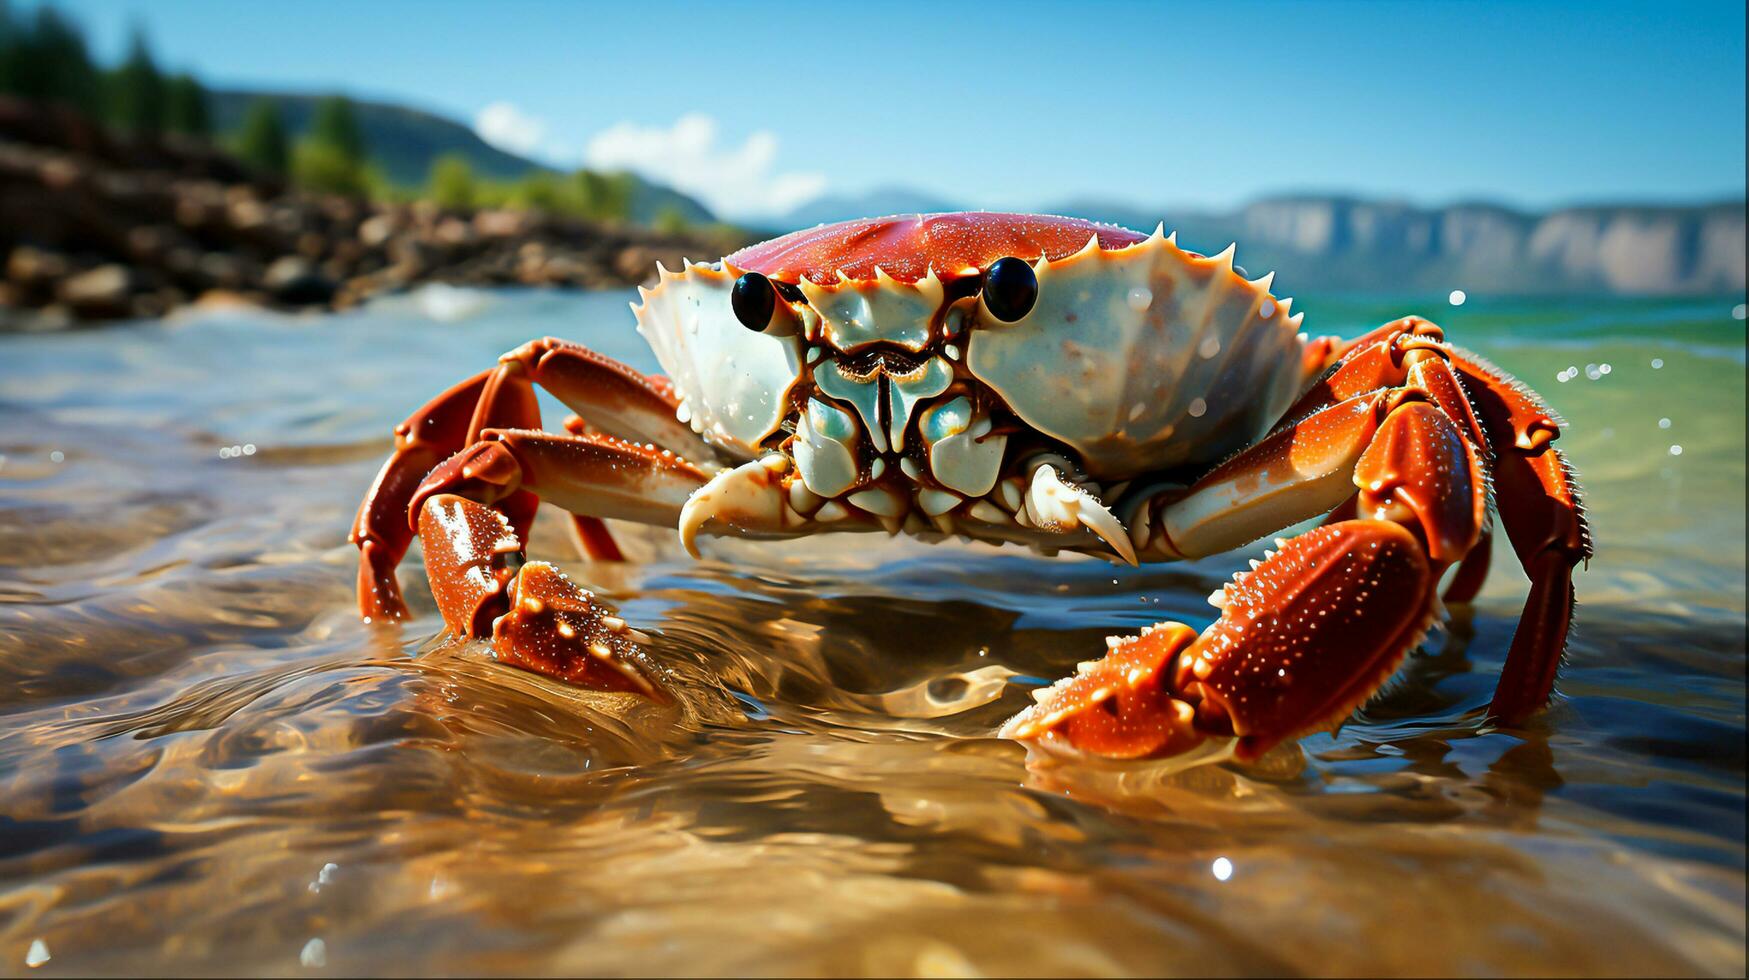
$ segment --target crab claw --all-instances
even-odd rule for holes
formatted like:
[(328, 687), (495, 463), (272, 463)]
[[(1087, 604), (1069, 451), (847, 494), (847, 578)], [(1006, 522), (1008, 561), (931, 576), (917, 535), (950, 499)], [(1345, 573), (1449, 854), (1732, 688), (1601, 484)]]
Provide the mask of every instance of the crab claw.
[(451, 493), (427, 497), (418, 510), (418, 528), (433, 595), (448, 628), (463, 636), (484, 636), (491, 631), (493, 620), (507, 609), (506, 584), (515, 576), (522, 546), (505, 516), (489, 507)]
[(666, 694), (657, 686), (647, 658), (627, 624), (553, 566), (544, 562), (529, 562), (514, 578), (509, 587), (510, 610), (496, 621), (491, 632), (498, 660), (592, 690), (630, 692), (665, 701)]
[(1253, 759), (1285, 739), (1338, 725), (1382, 685), (1433, 622), (1435, 574), (1419, 541), (1409, 529), (1390, 521), (1350, 520), (1320, 527), (1284, 543), (1279, 552), (1225, 588), (1224, 615), (1181, 657), (1173, 681), (1174, 690), (1199, 701), (1199, 718), (1224, 714), (1231, 732), (1240, 737), (1238, 756)]
[(423, 522), (426, 503), (437, 495), (459, 495), (482, 504), (494, 504), (518, 492), (523, 479), (522, 469), (515, 456), (503, 444), (493, 441), (478, 441), (452, 456), (431, 470), (414, 492), (409, 507), (409, 521), (417, 531)]
[(1065, 482), (1055, 467), (1049, 464), (1040, 464), (1034, 470), (1024, 499), (1028, 515), (1038, 527), (1066, 534), (1084, 526), (1104, 541), (1126, 564), (1137, 565), (1137, 557), (1127, 531), (1111, 511), (1080, 487)]
[(1123, 758), (1168, 756), (1187, 751), (1205, 739), (1236, 738), (1235, 756), (1252, 761), (1283, 740), (1339, 724), (1383, 683), (1432, 622), (1434, 571), (1413, 532), (1390, 521), (1353, 520), (1322, 526), (1281, 545), (1280, 551), (1236, 579), (1214, 598), (1224, 615), (1192, 642), (1186, 642), (1188, 627), (1165, 623), (1131, 639), (1113, 639), (1108, 657), (1042, 693), (1038, 704), (1012, 719), (1001, 731), (1006, 737), (1035, 742), (1050, 736), (1086, 753)]
[(449, 629), (461, 636), (491, 636), (498, 660), (593, 690), (634, 692), (659, 700), (666, 699), (633, 633), (623, 620), (547, 562), (521, 563), (521, 546), (508, 519), (493, 508), (454, 494), (439, 494), (426, 499), (419, 510), (419, 530), (434, 597)]
[(788, 497), (780, 481), (780, 475), (788, 464), (780, 456), (754, 460), (718, 474), (690, 495), (680, 512), (678, 527), (680, 541), (687, 552), (695, 558), (699, 557), (695, 538), (708, 525), (716, 521), (741, 534), (779, 533), (786, 528), (786, 513), (793, 522), (797, 517), (787, 506)]
[(1194, 727), (1195, 706), (1172, 696), (1166, 681), (1179, 654), (1197, 639), (1193, 628), (1171, 622), (1145, 628), (1139, 636), (1108, 638), (1109, 654), (1101, 660), (1081, 663), (1076, 674), (1034, 694), (1037, 703), (1004, 723), (1000, 736), (1023, 741), (1054, 739), (1078, 751), (1109, 758), (1130, 759), (1175, 755), (1193, 748), (1205, 738)]

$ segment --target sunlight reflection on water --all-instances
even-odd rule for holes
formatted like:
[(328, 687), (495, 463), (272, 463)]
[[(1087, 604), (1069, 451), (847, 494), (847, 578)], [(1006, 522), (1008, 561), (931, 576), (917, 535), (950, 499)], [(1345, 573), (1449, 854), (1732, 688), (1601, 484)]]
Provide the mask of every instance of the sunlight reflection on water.
[(1207, 624), (1205, 596), (1249, 554), (1137, 570), (1002, 551), (850, 536), (768, 546), (719, 541), (693, 563), (662, 530), (632, 530), (624, 566), (573, 562), (559, 521), (543, 519), (533, 549), (619, 602), (683, 683), (677, 706), (571, 690), (492, 663), (479, 646), (445, 641), (414, 568), (404, 570), (418, 618), (398, 635), (364, 628), (353, 618), (347, 522), (399, 419), (428, 396), (524, 339), (556, 333), (653, 370), (619, 294), (418, 293), (334, 317), (217, 312), (122, 329), (0, 340), (0, 964), (47, 972), (396, 972), (1024, 974), (1742, 972), (1744, 967), (1744, 332), (1718, 301), (1310, 298), (1308, 329), (1352, 333), (1417, 308), (1437, 308), (1450, 335), (1541, 386), (1572, 424), (1562, 439), (1588, 484), (1599, 554), (1579, 580), (1581, 612), (1558, 704), (1523, 731), (1478, 727), (1525, 588), (1504, 552), (1491, 585), (1339, 734), (1310, 737), (1250, 767), (1028, 767), (1024, 750), (990, 736), (1038, 678), (1058, 676), (1101, 647), (1101, 636), (1167, 618)]

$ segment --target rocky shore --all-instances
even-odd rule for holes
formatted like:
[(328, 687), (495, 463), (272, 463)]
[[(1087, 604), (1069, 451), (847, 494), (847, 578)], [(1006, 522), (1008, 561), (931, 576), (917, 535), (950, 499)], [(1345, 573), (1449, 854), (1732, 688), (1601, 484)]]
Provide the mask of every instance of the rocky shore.
[(456, 211), (422, 203), (390, 204), (308, 193), (250, 172), (233, 159), (207, 146), (173, 139), (129, 140), (94, 126), (72, 113), (0, 98), (0, 330), (53, 329), (107, 320), (159, 316), (185, 304), (250, 303), (285, 309), (336, 309), (425, 282), (486, 286), (624, 287), (651, 280), (658, 260), (674, 265), (683, 256), (714, 259), (743, 243), (723, 234), (673, 235), (520, 211)]

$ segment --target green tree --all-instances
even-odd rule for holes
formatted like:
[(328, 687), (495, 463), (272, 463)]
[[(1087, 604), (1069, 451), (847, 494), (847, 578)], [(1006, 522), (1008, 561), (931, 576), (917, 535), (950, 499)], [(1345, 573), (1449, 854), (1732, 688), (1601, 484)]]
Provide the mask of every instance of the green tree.
[(113, 73), (110, 80), (111, 94), (111, 120), (122, 127), (136, 133), (155, 134), (162, 131), (165, 123), (167, 98), (165, 82), (152, 57), (144, 33), (136, 28), (133, 36), (128, 57)]
[(659, 233), (667, 235), (678, 235), (683, 234), (690, 230), (691, 225), (685, 215), (677, 206), (671, 205), (665, 207), (656, 215), (652, 224), (653, 229)]
[(367, 147), (351, 101), (343, 96), (330, 96), (319, 101), (315, 109), (313, 121), (308, 139), (313, 143), (329, 147), (343, 159), (361, 165), (367, 156)]
[(339, 147), (327, 142), (309, 138), (300, 142), (293, 152), (291, 174), (297, 183), (317, 191), (354, 196), (366, 196), (372, 188), (371, 175), (360, 161), (348, 157)]
[(21, 39), (25, 36), (18, 22), (14, 19), (10, 5), (6, 0), (0, 0), (0, 93), (12, 94), (18, 92), (18, 62)]
[(574, 182), (577, 187), (580, 200), (579, 210), (583, 216), (597, 220), (624, 221), (630, 217), (632, 195), (635, 188), (635, 179), (628, 173), (604, 174), (587, 170), (581, 170), (576, 173)]
[(471, 167), (465, 158), (457, 153), (447, 153), (434, 160), (429, 172), (428, 189), (430, 198), (441, 207), (463, 209), (476, 206), (478, 199), (478, 187)]
[(357, 196), (368, 194), (376, 182), (366, 166), (366, 144), (351, 101), (343, 96), (328, 96), (317, 102), (310, 131), (293, 151), (291, 172), (296, 182), (320, 191)]
[(552, 213), (577, 212), (579, 203), (575, 194), (563, 185), (561, 177), (549, 172), (538, 171), (527, 175), (516, 182), (507, 196), (506, 204), (510, 207)]
[(257, 98), (250, 104), (237, 140), (236, 151), (242, 159), (265, 172), (279, 176), (287, 173), (289, 162), (288, 142), (279, 106), (275, 99)]
[(4, 90), (35, 101), (60, 103), (71, 106), (93, 117), (100, 116), (103, 106), (103, 80), (91, 59), (80, 29), (51, 6), (44, 5), (37, 8), (33, 22), (28, 25), (13, 19), (8, 12), (0, 40), (0, 86)]
[(189, 74), (178, 74), (168, 81), (166, 95), (166, 123), (171, 131), (203, 138), (210, 136), (211, 127), (206, 92), (203, 86)]

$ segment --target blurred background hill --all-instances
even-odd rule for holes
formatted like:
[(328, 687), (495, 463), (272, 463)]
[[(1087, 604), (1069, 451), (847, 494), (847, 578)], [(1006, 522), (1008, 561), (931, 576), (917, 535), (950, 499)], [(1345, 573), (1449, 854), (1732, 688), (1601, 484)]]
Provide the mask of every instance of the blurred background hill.
[[(92, 51), (81, 24), (54, 4), (0, 5), (0, 245), (7, 257), (0, 307), (46, 311), (38, 326), (109, 316), (148, 315), (210, 294), (290, 306), (346, 303), (429, 279), (475, 284), (615, 286), (644, 280), (658, 257), (715, 257), (749, 241), (803, 227), (862, 216), (966, 209), (982, 204), (906, 183), (906, 172), (864, 191), (830, 189), (818, 175), (776, 173), (775, 140), (764, 132), (712, 157), (716, 122), (703, 115), (683, 116), (670, 131), (619, 125), (593, 137), (587, 166), (558, 166), (551, 146), (517, 132), (543, 128), (504, 102), (469, 123), (429, 109), (331, 91), (213, 86), (192, 72), (163, 67), (143, 24), (135, 22), (120, 53), (106, 63)], [(1215, 252), (1237, 241), (1240, 262), (1253, 271), (1275, 270), (1285, 285), (1354, 290), (1477, 290), (1498, 293), (1716, 294), (1745, 289), (1745, 207), (1741, 194), (1689, 201), (1621, 199), (1536, 209), (1479, 196), (1444, 205), (1349, 191), (1262, 193), (1231, 207), (1170, 203), (1162, 176), (1159, 200), (1127, 194), (1005, 196), (1005, 208), (1082, 216), (1148, 230), (1161, 221), (1190, 248)], [(728, 221), (699, 194), (664, 183), (664, 172), (737, 214)]]
[[(552, 177), (558, 174), (551, 168), (485, 143), (472, 128), (458, 121), (413, 108), (363, 100), (352, 100), (355, 116), (372, 162), (391, 185), (418, 189), (427, 182), (437, 161), (447, 158), (465, 163), (474, 176), (484, 181), (509, 183), (533, 177)], [(266, 100), (278, 106), (286, 133), (295, 140), (309, 136), (323, 97), (317, 94), (288, 92), (217, 90), (206, 94), (215, 133), (239, 133), (251, 106)], [(691, 197), (632, 174), (624, 174), (628, 189), (625, 218), (635, 223), (651, 224), (661, 217), (690, 224), (711, 224), (717, 220), (708, 209)]]

